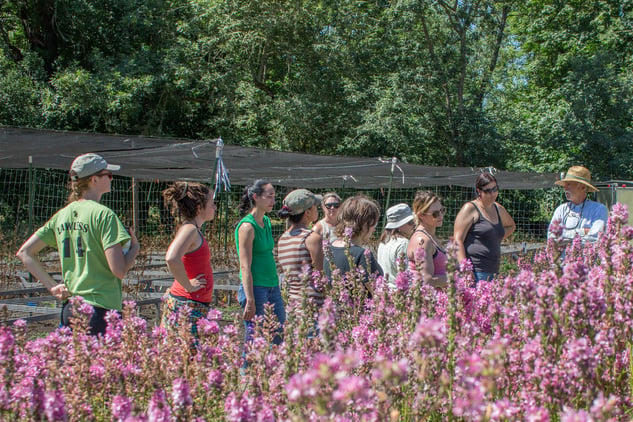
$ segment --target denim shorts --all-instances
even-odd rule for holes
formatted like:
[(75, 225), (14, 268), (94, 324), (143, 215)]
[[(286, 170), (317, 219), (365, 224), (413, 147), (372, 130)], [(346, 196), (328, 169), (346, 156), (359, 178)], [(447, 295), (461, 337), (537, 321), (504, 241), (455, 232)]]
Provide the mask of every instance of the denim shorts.
[(476, 284), (481, 281), (490, 281), (496, 278), (498, 274), (497, 273), (485, 272), (474, 272), (475, 280), (475, 284)]

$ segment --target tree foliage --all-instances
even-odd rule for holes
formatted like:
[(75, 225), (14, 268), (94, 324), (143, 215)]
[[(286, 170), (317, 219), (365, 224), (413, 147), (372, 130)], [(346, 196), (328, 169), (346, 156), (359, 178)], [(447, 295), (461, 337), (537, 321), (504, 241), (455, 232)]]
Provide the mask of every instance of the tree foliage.
[(633, 6), (630, 1), (556, 2), (550, 0), (376, 1), (170, 0), (89, 2), (85, 0), (7, 0), (0, 5), (0, 124), (201, 139), (222, 136), (228, 143), (304, 152), (396, 157), (410, 162), (434, 165), (493, 166), (517, 170), (561, 170), (571, 164), (583, 163), (602, 178), (633, 178), (631, 163), (631, 48)]

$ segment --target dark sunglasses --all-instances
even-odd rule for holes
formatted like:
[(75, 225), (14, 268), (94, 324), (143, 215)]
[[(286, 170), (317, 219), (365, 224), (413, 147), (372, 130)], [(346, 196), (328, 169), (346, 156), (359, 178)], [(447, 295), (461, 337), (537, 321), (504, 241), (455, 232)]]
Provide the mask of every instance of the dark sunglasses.
[(487, 189), (481, 189), (481, 191), (488, 194), (492, 193), (497, 192), (499, 191), (499, 187), (500, 186), (496, 185), (494, 187)]
[(330, 209), (338, 209), (340, 205), (340, 203), (336, 202), (332, 203), (325, 203), (324, 206), (325, 208)]
[(113, 178), (113, 174), (110, 172), (106, 172), (104, 173), (100, 173), (94, 174), (98, 177), (108, 176), (111, 181)]
[(446, 209), (447, 208), (443, 207), (439, 210), (434, 211), (431, 213), (426, 213), (424, 214), (430, 215), (434, 218), (438, 218), (440, 215), (444, 215), (446, 213)]

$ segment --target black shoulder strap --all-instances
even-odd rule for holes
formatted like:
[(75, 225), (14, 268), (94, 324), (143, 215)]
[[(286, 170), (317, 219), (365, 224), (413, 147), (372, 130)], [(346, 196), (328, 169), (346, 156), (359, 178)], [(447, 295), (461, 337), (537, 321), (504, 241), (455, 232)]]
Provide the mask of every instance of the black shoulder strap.
[(483, 216), (480, 210), (477, 205), (476, 205), (474, 201), (470, 201), (470, 203), (474, 206), (478, 213), (480, 218), (484, 217)]

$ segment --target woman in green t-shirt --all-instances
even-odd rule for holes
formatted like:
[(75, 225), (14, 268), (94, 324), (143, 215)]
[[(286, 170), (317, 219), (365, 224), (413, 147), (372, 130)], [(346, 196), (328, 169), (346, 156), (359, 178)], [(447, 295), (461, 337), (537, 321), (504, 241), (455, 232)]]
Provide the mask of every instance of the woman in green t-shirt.
[[(256, 180), (254, 184), (245, 188), (240, 207), (240, 212), (247, 215), (238, 223), (235, 232), (235, 240), (239, 259), (241, 284), (238, 293), (238, 300), (243, 309), (243, 318), (245, 322), (245, 336), (247, 341), (252, 339), (254, 327), (253, 317), (264, 315), (264, 305), (268, 303), (273, 305), (275, 314), (280, 325), (278, 332), (282, 332), (286, 317), (284, 305), (279, 286), (279, 281), (273, 252), (274, 244), (270, 219), (265, 214), (272, 211), (275, 203), (275, 191), (273, 185), (264, 180)], [(274, 341), (277, 344), (281, 343), (281, 335), (276, 335)]]
[[(105, 333), (106, 325), (104, 317), (108, 310), (122, 311), (122, 289), (121, 280), (132, 266), (139, 251), (139, 244), (132, 230), (128, 232), (114, 212), (105, 206), (99, 203), (101, 196), (111, 190), (112, 171), (120, 170), (120, 166), (108, 164), (103, 158), (96, 154), (83, 154), (73, 161), (70, 172), (71, 180), (71, 192), (66, 206), (60, 210), (22, 245), (17, 254), (31, 274), (47, 287), (53, 296), (64, 302), (61, 315), (61, 324), (68, 327), (72, 318), (72, 307), (67, 299), (72, 296), (80, 296), (95, 309), (89, 321), (89, 332), (94, 335)], [(50, 276), (38, 258), (38, 253), (47, 246), (56, 247), (59, 253), (63, 283), (59, 284)], [(128, 250), (124, 250), (122, 245), (129, 241), (130, 245)]]

